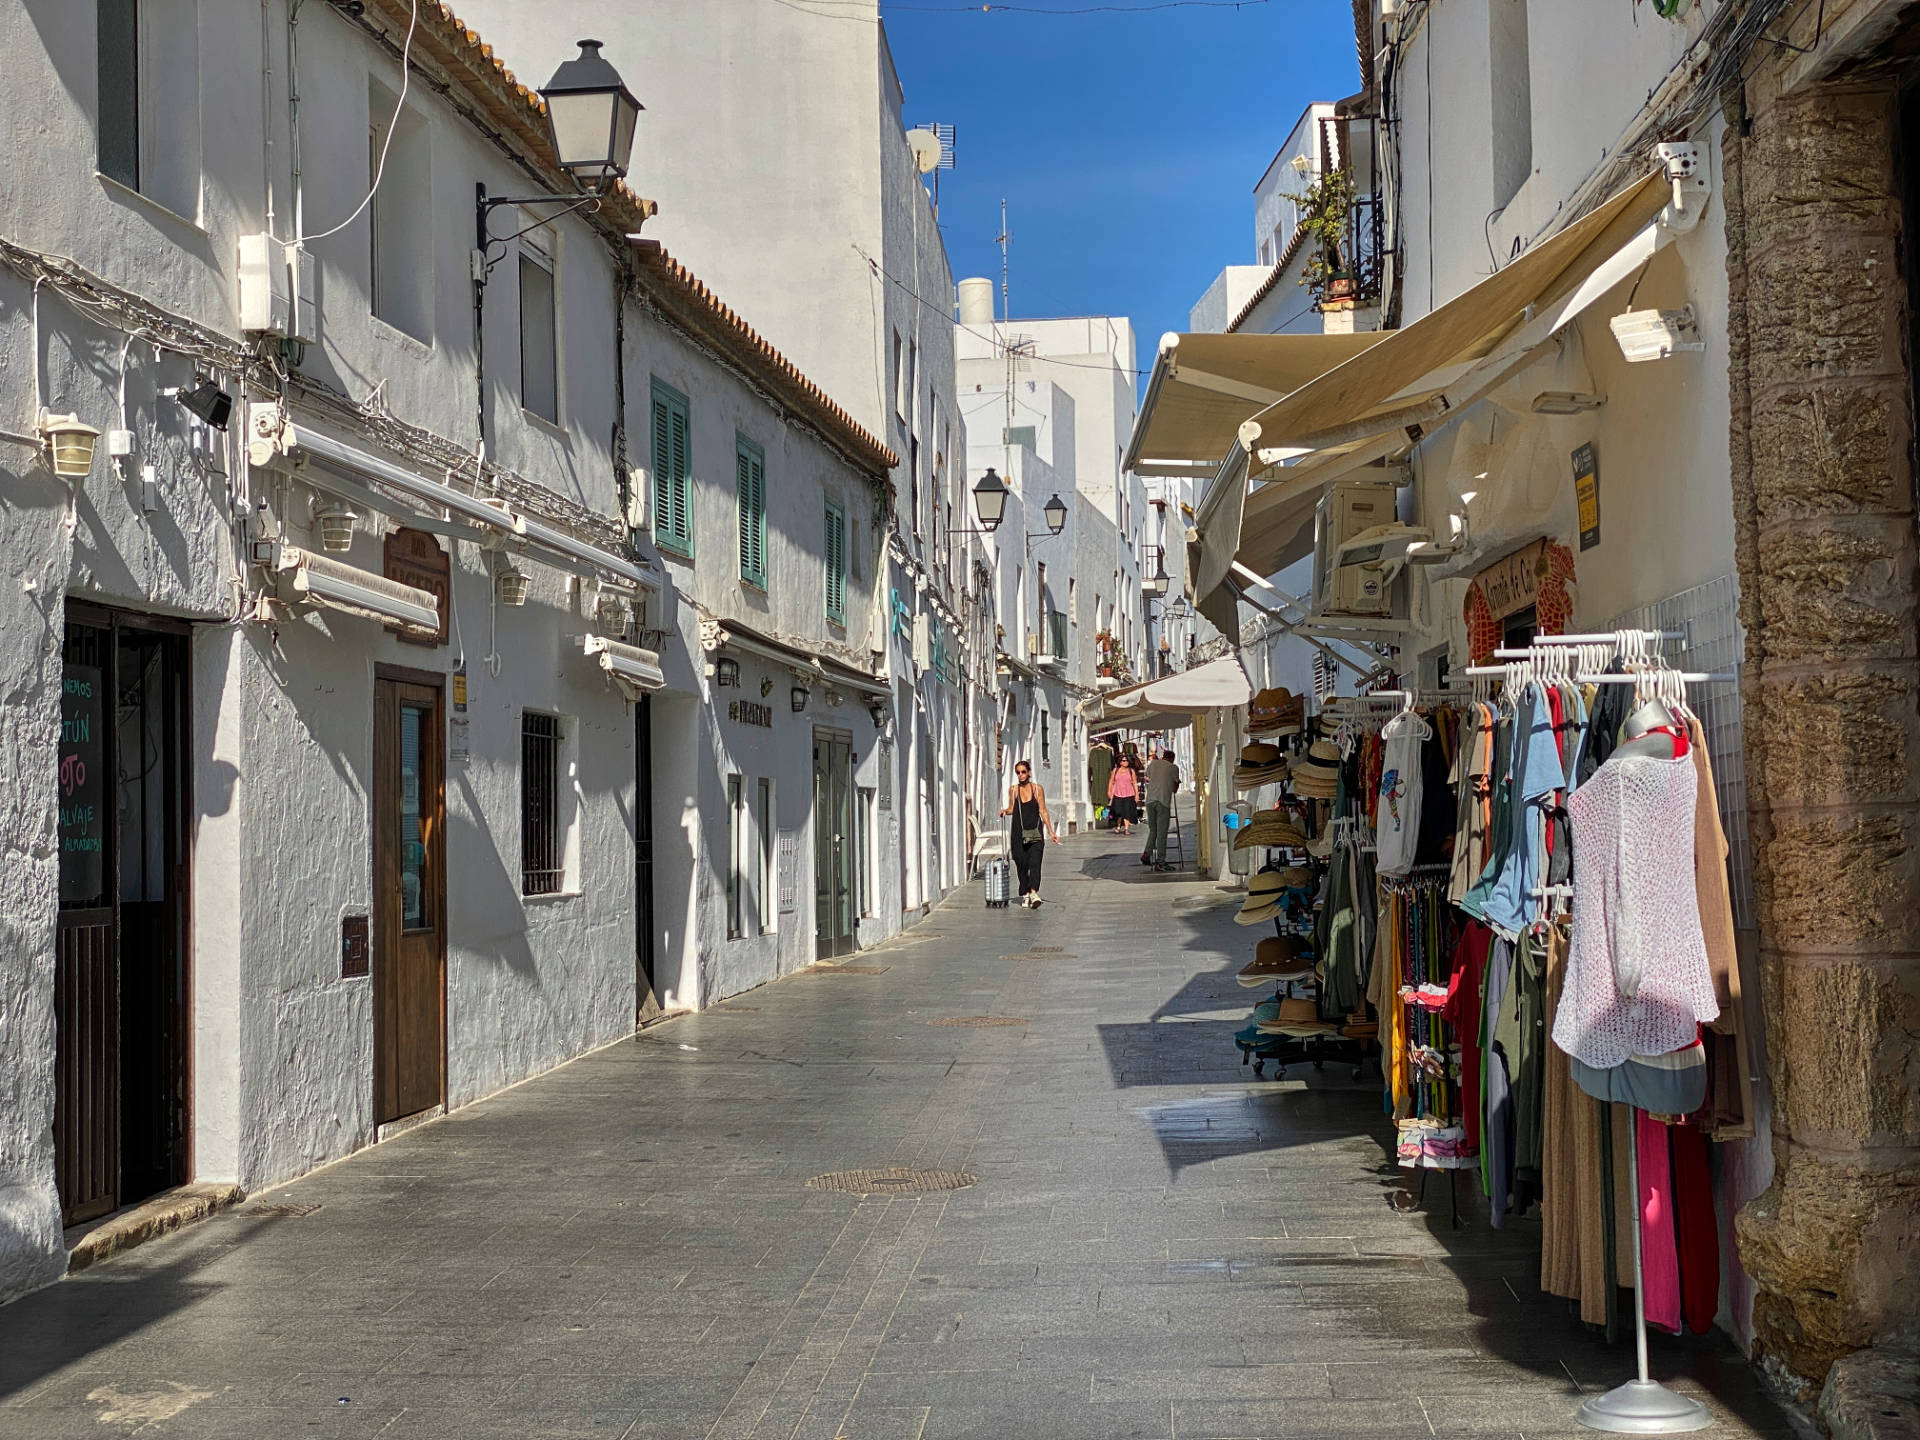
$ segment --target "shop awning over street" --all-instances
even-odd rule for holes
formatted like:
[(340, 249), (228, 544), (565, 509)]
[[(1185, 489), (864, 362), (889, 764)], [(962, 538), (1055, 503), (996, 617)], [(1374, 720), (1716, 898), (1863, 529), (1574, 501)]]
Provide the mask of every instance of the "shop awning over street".
[(1384, 332), (1354, 334), (1173, 334), (1163, 337), (1140, 414), (1129, 443), (1125, 466), (1141, 474), (1197, 475), (1207, 480), (1234, 448), (1239, 425), (1251, 415), (1385, 340)]
[(1091, 729), (1155, 730), (1177, 728), (1191, 722), (1192, 716), (1217, 708), (1229, 708), (1247, 703), (1252, 695), (1251, 685), (1237, 655), (1229, 655), (1194, 668), (1097, 696), (1083, 703), (1082, 713)]
[(1235, 561), (1260, 574), (1274, 573), (1309, 553), (1313, 510), (1326, 485), (1404, 449), (1419, 432), (1441, 425), (1535, 361), (1555, 334), (1650, 259), (1666, 237), (1656, 220), (1672, 195), (1664, 174), (1655, 172), (1459, 296), (1337, 366), (1249, 416), (1196, 517), (1202, 541), (1196, 573), (1196, 602), (1208, 616), (1232, 613), (1226, 579)]

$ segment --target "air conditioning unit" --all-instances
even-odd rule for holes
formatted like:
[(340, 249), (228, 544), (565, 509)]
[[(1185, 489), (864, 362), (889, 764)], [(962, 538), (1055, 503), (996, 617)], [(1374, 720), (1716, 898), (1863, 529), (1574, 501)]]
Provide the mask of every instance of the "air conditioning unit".
[(1384, 567), (1341, 561), (1356, 554), (1347, 546), (1367, 532), (1392, 525), (1396, 517), (1396, 482), (1367, 480), (1335, 483), (1320, 500), (1316, 512), (1313, 612), (1318, 615), (1384, 617), (1394, 614), (1392, 574)]

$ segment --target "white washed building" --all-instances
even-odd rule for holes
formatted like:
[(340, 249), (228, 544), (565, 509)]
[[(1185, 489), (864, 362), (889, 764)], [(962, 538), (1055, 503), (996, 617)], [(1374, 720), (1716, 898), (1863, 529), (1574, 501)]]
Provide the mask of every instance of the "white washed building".
[(896, 710), (895, 730), (875, 747), (891, 772), (893, 805), (881, 812), (878, 848), (894, 864), (899, 907), (919, 913), (966, 876), (971, 829), (965, 777), (978, 770), (978, 737), (968, 715), (980, 702), (977, 657), (967, 637), (979, 628), (983, 596), (969, 578), (978, 550), (953, 531), (973, 524), (958, 472), (965, 445), (955, 400), (951, 273), (933, 207), (905, 136), (904, 97), (874, 0), (837, 8), (832, 18), (762, 0), (705, 0), (701, 3), (614, 8), (596, 0), (554, 0), (536, 7), (506, 0), (468, 0), (464, 7), (518, 67), (540, 75), (565, 56), (575, 35), (600, 35), (613, 53), (635, 56), (627, 78), (644, 103), (647, 150), (635, 177), (663, 209), (649, 229), (672, 253), (698, 257), (699, 268), (769, 342), (799, 365), (898, 457), (885, 564), (864, 578), (888, 618), (883, 647)]

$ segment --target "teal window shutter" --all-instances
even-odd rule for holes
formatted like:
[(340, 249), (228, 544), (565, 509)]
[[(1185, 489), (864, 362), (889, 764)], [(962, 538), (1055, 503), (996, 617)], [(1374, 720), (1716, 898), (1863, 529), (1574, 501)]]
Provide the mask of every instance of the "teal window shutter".
[(825, 606), (828, 619), (838, 624), (845, 624), (847, 552), (845, 512), (836, 504), (830, 501), (826, 504), (824, 557), (825, 563)]
[(652, 383), (652, 422), (654, 531), (656, 543), (691, 559), (693, 554), (691, 511), (690, 416), (687, 397), (656, 379)]
[(743, 437), (736, 437), (736, 475), (738, 506), (738, 544), (741, 579), (762, 588), (766, 588), (766, 505), (764, 452), (756, 445)]

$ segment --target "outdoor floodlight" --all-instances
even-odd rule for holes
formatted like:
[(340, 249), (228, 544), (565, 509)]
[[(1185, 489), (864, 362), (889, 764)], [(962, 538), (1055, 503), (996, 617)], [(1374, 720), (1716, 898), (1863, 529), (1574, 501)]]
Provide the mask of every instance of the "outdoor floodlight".
[(191, 387), (184, 387), (172, 393), (182, 406), (204, 423), (215, 429), (227, 430), (234, 400), (212, 380), (200, 376)]

